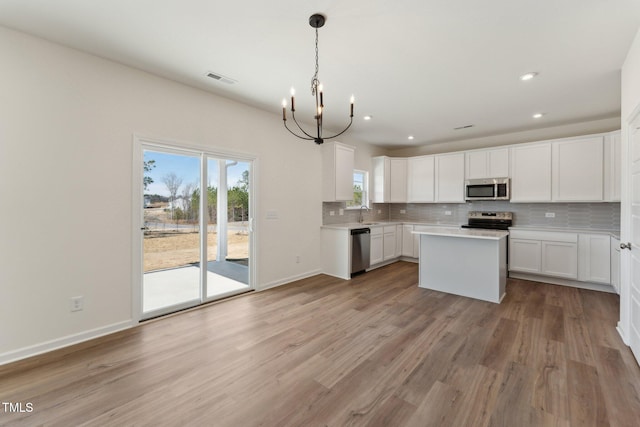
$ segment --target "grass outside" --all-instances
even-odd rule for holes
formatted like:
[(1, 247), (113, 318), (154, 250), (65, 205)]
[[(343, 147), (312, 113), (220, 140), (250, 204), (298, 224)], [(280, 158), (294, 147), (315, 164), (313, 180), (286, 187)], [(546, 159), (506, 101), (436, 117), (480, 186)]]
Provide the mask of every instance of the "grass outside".
[[(200, 252), (199, 233), (192, 231), (146, 231), (144, 238), (144, 272), (177, 267), (200, 262)], [(228, 232), (228, 250), (227, 259), (241, 259), (248, 258), (249, 236), (234, 230)], [(217, 232), (210, 232), (207, 236), (207, 245), (208, 261), (216, 260), (217, 248)]]

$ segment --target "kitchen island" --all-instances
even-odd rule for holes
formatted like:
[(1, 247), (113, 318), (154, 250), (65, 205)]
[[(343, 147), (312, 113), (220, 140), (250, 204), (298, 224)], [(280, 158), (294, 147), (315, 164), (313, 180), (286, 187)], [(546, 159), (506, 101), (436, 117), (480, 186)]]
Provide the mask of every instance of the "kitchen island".
[(505, 294), (507, 274), (507, 231), (500, 231), (462, 228), (456, 229), (437, 227), (424, 227), (414, 233), (420, 236), (419, 247), (419, 287), (478, 299), (495, 303), (500, 303)]

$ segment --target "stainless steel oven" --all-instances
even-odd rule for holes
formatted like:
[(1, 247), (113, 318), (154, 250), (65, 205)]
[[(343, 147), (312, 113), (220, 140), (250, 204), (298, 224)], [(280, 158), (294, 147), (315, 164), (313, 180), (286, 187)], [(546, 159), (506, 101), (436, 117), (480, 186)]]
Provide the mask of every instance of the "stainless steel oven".
[(509, 178), (489, 178), (487, 179), (474, 179), (465, 181), (465, 200), (469, 201), (478, 200), (510, 200), (510, 182)]

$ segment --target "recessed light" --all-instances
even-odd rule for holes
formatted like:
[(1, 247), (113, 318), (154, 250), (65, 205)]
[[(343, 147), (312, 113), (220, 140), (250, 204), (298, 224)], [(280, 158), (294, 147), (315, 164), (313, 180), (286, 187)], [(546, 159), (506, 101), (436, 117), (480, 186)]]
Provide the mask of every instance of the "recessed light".
[(537, 119), (542, 118), (544, 114), (542, 113), (535, 113), (534, 115), (533, 113), (533, 118)]
[(409, 135), (408, 138), (408, 140), (413, 140), (414, 138), (414, 136), (413, 135)]
[(373, 118), (371, 117), (373, 116), (367, 115), (363, 117), (363, 120), (368, 121), (369, 121)]
[(529, 72), (520, 76), (520, 80), (525, 81), (531, 80), (531, 79), (535, 78), (538, 74), (537, 72)]

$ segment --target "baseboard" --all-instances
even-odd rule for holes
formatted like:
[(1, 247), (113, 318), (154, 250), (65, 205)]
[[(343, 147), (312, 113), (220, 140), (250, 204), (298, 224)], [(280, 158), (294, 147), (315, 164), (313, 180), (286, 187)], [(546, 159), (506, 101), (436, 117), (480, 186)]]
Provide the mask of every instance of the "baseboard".
[(133, 327), (138, 323), (131, 321), (125, 321), (87, 331), (34, 345), (0, 354), (0, 365), (3, 365), (14, 362), (73, 345), (77, 344), (126, 329)]
[(610, 285), (599, 284), (588, 282), (583, 282), (566, 279), (524, 273), (510, 272), (509, 271), (508, 276), (510, 278), (527, 280), (545, 283), (572, 287), (610, 293), (616, 293), (614, 288)]
[(276, 287), (290, 283), (296, 281), (308, 278), (322, 273), (323, 272), (319, 269), (289, 277), (270, 282), (256, 288), (257, 291), (261, 291)]
[(616, 329), (620, 336), (622, 340), (625, 345), (629, 346), (630, 344), (627, 338), (623, 328), (621, 322), (619, 321), (616, 327)]

